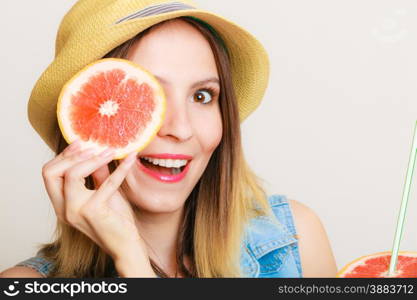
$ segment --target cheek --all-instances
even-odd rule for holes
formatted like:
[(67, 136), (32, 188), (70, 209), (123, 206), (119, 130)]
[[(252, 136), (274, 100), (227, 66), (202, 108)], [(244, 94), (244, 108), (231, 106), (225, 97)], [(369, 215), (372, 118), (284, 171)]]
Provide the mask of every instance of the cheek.
[(219, 144), (221, 140), (223, 131), (222, 124), (220, 109), (217, 107), (209, 111), (194, 114), (193, 120), (192, 121), (194, 125), (194, 132), (199, 142), (202, 152), (211, 154), (216, 148)]

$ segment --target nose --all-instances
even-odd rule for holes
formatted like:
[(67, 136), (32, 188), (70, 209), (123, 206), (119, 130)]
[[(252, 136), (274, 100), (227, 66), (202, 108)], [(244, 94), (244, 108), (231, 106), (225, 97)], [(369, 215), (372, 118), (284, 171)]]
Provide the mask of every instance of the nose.
[(193, 134), (191, 121), (189, 117), (189, 113), (187, 104), (187, 100), (183, 96), (179, 95), (167, 94), (166, 105), (165, 117), (162, 125), (158, 133), (158, 136), (164, 138), (170, 138), (176, 141), (181, 142), (189, 140)]

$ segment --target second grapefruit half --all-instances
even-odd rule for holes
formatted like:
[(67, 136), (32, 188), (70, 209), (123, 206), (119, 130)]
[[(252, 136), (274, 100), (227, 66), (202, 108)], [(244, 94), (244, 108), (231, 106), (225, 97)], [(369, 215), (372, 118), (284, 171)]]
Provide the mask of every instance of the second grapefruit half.
[[(349, 277), (358, 278), (362, 277), (367, 278), (387, 278), (391, 255), (391, 251), (386, 251), (363, 256), (349, 263), (339, 271), (336, 277), (348, 278)], [(417, 252), (405, 251), (400, 251), (398, 257), (395, 274), (388, 277), (396, 277), (401, 278), (408, 277), (417, 278)]]

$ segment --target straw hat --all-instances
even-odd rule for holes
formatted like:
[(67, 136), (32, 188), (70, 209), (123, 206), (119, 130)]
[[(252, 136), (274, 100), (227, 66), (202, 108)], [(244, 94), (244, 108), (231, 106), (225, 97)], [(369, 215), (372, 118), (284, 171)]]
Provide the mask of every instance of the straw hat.
[(56, 149), (56, 106), (59, 93), (66, 82), (86, 65), (101, 58), (114, 48), (133, 37), (138, 33), (155, 24), (165, 20), (183, 16), (190, 16), (200, 19), (212, 26), (222, 38), (231, 56), (232, 76), (238, 102), (241, 122), (258, 107), (261, 101), (268, 83), (269, 71), (269, 63), (267, 53), (258, 40), (245, 30), (234, 23), (214, 13), (197, 8), (196, 4), (188, 0), (171, 1), (163, 0), (79, 0), (63, 18), (58, 31), (56, 41), (55, 58), (38, 80), (32, 91), (28, 104), (28, 115), (30, 123), (52, 150)]

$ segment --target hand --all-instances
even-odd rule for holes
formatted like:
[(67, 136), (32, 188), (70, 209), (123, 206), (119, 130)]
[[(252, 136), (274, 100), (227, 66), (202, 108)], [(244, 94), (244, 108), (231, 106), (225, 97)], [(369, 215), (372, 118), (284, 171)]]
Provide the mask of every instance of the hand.
[[(98, 245), (116, 261), (122, 257), (125, 252), (131, 253), (132, 249), (138, 250), (139, 261), (149, 261), (145, 245), (139, 234), (136, 224), (136, 220), (131, 205), (118, 190), (123, 181), (136, 159), (136, 153), (132, 153), (125, 158), (111, 175), (107, 165), (114, 156), (114, 152), (109, 149), (98, 155), (93, 155), (92, 150), (80, 150), (80, 142), (74, 142), (61, 153), (43, 166), (42, 174), (47, 192), (51, 200), (58, 219), (74, 227), (86, 235)], [(97, 190), (90, 190), (85, 187), (85, 177), (92, 174)]]

